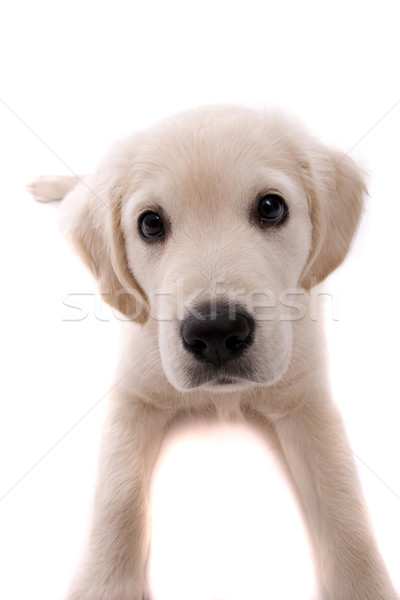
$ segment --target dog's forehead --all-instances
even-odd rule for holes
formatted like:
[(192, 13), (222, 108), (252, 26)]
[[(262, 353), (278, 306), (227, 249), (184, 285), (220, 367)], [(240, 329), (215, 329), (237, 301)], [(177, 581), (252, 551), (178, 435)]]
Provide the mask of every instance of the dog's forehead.
[(241, 113), (215, 111), (206, 111), (173, 118), (155, 126), (147, 132), (145, 152), (162, 167), (166, 167), (178, 174), (187, 174), (192, 177), (197, 173), (220, 175), (221, 171), (236, 167), (253, 167), (275, 164), (276, 160), (292, 162), (295, 156), (293, 141), (294, 134), (289, 124), (254, 111)]
[(227, 201), (234, 202), (250, 194), (256, 194), (266, 187), (278, 187), (290, 177), (296, 180), (301, 170), (296, 125), (281, 118), (251, 110), (209, 109), (183, 114), (160, 123), (144, 133), (135, 157), (135, 178), (140, 188), (156, 199), (161, 196), (168, 197), (169, 203), (180, 202), (184, 196), (186, 202), (199, 200), (217, 205), (216, 198), (223, 196), (225, 205)]

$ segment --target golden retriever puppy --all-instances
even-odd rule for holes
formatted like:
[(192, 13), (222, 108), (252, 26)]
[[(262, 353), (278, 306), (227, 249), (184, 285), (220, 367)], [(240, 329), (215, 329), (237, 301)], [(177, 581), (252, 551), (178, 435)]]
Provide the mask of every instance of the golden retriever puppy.
[(319, 323), (310, 317), (310, 289), (329, 275), (345, 258), (361, 216), (365, 186), (360, 172), (350, 158), (323, 146), (296, 123), (281, 116), (245, 108), (218, 106), (189, 111), (166, 120), (117, 144), (92, 177), (43, 177), (30, 186), (36, 199), (46, 201), (61, 199), (61, 226), (97, 279), (103, 299), (114, 307), (124, 322), (121, 358), (109, 402), (109, 415), (102, 444), (93, 522), (87, 552), (68, 593), (67, 600), (141, 600), (149, 597), (144, 574), (148, 545), (146, 508), (149, 479), (162, 439), (173, 421), (183, 413), (237, 413), (273, 432), (312, 538), (321, 598), (332, 600), (394, 600), (396, 596), (372, 534), (351, 451), (327, 382), (325, 358)]

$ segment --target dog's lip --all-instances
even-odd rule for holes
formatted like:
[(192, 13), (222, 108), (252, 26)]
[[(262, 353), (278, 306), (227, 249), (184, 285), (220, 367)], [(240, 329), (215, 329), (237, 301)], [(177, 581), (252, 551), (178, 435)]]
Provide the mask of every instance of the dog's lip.
[(241, 381), (239, 378), (229, 377), (224, 377), (224, 376), (216, 379), (215, 382), (218, 385), (230, 385), (238, 383)]
[(224, 391), (228, 392), (247, 388), (255, 383), (250, 380), (243, 378), (237, 377), (221, 376), (210, 379), (195, 387), (198, 387), (217, 392), (218, 390), (222, 392)]

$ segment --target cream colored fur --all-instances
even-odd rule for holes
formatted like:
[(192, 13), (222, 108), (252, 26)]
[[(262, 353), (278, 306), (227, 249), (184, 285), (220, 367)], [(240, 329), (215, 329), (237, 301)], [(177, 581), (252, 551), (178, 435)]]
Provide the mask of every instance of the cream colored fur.
[[(120, 363), (109, 401), (109, 416), (103, 439), (93, 523), (86, 555), (68, 593), (67, 600), (141, 600), (148, 597), (144, 573), (148, 544), (146, 497), (152, 467), (167, 429), (181, 413), (239, 414), (274, 432), (311, 536), (322, 598), (329, 600), (394, 600), (396, 596), (374, 540), (346, 434), (328, 388), (320, 324), (311, 319), (309, 289), (322, 280), (344, 260), (361, 216), (365, 186), (359, 171), (351, 159), (323, 146), (296, 123), (280, 116), (236, 107), (209, 107), (171, 117), (117, 145), (92, 177), (42, 178), (31, 185), (32, 192), (41, 202), (65, 197), (61, 205), (61, 226), (98, 280), (103, 298), (119, 311), (124, 331)], [(217, 297), (241, 303), (256, 320), (255, 341), (247, 351), (248, 375), (224, 386), (213, 380), (194, 385), (191, 376), (195, 360), (185, 349), (180, 338), (180, 324), (185, 314), (199, 302), (214, 301)], [(268, 188), (278, 189), (287, 202), (290, 216), (282, 226), (263, 231), (248, 216), (258, 194)], [(137, 221), (141, 212), (161, 207), (171, 232), (162, 243), (149, 244), (139, 236)]]

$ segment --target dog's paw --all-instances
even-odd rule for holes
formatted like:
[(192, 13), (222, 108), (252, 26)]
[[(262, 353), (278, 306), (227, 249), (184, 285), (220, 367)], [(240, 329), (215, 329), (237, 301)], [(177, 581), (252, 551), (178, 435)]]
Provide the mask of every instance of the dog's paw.
[(36, 180), (28, 184), (27, 187), (28, 191), (32, 194), (35, 200), (39, 202), (48, 202), (60, 199), (60, 192), (58, 182), (58, 178), (55, 176), (41, 176)]
[(60, 200), (76, 185), (80, 178), (76, 176), (63, 176), (52, 175), (48, 176), (42, 176), (27, 185), (27, 189), (33, 196), (36, 201), (45, 203)]

